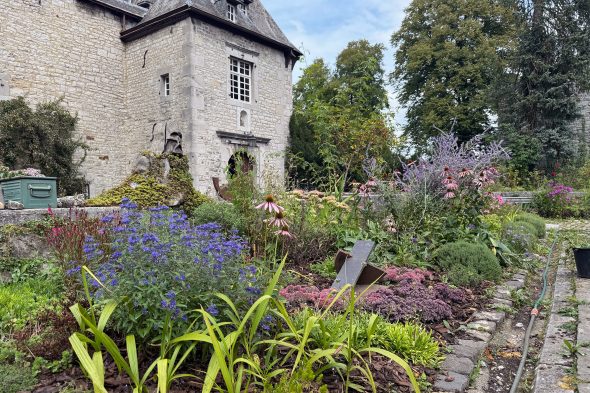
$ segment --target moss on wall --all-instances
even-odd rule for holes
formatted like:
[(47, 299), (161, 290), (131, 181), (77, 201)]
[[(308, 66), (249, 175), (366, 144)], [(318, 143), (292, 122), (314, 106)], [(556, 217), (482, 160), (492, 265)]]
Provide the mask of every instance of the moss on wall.
[(122, 184), (104, 192), (100, 195), (87, 201), (87, 206), (115, 206), (120, 204), (123, 198), (127, 197), (143, 208), (154, 206), (159, 204), (182, 207), (186, 212), (190, 212), (204, 202), (210, 199), (194, 189), (192, 176), (190, 175), (187, 157), (173, 154), (157, 155), (147, 152), (142, 154), (149, 160), (149, 168), (145, 172), (132, 174)]

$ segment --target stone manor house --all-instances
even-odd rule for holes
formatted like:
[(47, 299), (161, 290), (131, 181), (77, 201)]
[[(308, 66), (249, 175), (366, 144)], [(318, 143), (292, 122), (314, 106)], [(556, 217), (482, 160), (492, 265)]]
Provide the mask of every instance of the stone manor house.
[(235, 154), (246, 154), (259, 182), (265, 177), (281, 181), (284, 175), (284, 152), (288, 143), (288, 127), (292, 109), (292, 70), (301, 54), (285, 36), (259, 0), (0, 0), (0, 100), (23, 96), (31, 105), (63, 97), (64, 105), (79, 117), (78, 134), (91, 148), (83, 168), (93, 196), (125, 179), (131, 172), (140, 152), (148, 150), (158, 153), (165, 151), (181, 152), (188, 156), (196, 188), (212, 195), (212, 177), (220, 177), (224, 182), (226, 169)]

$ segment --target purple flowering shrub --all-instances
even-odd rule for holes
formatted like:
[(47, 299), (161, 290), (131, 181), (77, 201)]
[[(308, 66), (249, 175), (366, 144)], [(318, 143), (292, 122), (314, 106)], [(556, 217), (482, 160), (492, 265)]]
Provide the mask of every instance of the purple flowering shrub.
[(533, 203), (534, 207), (542, 217), (559, 218), (577, 217), (584, 214), (583, 201), (574, 194), (573, 188), (557, 182), (551, 181), (546, 187), (535, 195)]
[[(465, 290), (457, 288), (452, 288), (445, 284), (439, 282), (433, 286), (426, 286), (422, 282), (411, 279), (403, 279), (398, 285), (380, 288), (368, 294), (360, 299), (358, 305), (364, 310), (378, 313), (392, 321), (408, 321), (417, 319), (426, 322), (438, 322), (452, 317), (454, 305), (464, 305), (467, 301), (467, 296)], [(313, 307), (317, 309), (323, 309), (327, 307), (333, 298), (334, 290), (326, 289), (321, 291), (314, 286), (291, 285), (280, 291), (280, 295), (284, 298), (290, 307), (301, 309), (308, 307)], [(345, 300), (339, 299), (332, 308), (338, 309), (343, 307)]]
[(221, 291), (239, 307), (247, 308), (261, 293), (256, 282), (257, 271), (255, 267), (244, 263), (243, 253), (247, 250), (247, 243), (235, 233), (226, 234), (219, 225), (213, 223), (196, 226), (191, 225), (184, 213), (173, 211), (163, 205), (144, 212), (137, 210), (137, 206), (129, 200), (124, 200), (119, 221), (113, 216), (106, 216), (101, 221), (111, 224), (113, 241), (109, 255), (105, 255), (93, 237), (88, 237), (84, 246), (87, 263), (99, 258), (103, 261), (93, 272), (100, 282), (90, 279), (95, 300), (114, 299), (121, 301), (114, 318), (116, 329), (148, 340), (159, 336), (164, 323), (169, 318), (176, 331), (183, 331), (194, 318), (193, 311), (203, 306), (213, 315), (222, 317), (224, 303), (214, 295)]
[(498, 203), (489, 192), (489, 187), (495, 183), (500, 175), (496, 167), (500, 162), (510, 158), (499, 143), (484, 145), (481, 135), (461, 145), (455, 136), (449, 133), (433, 138), (428, 153), (416, 161), (402, 164), (401, 172), (397, 173), (390, 184), (382, 190), (388, 215), (387, 220), (387, 229), (393, 233), (392, 252), (396, 257), (396, 265), (427, 261), (438, 245), (467, 238), (481, 227), (481, 215)]

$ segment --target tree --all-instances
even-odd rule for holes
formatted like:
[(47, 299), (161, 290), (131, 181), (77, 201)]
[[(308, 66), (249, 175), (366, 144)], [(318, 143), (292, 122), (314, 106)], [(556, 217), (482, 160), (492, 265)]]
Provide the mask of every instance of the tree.
[(384, 48), (382, 44), (373, 45), (365, 40), (350, 42), (338, 57), (335, 70), (331, 70), (322, 59), (318, 59), (305, 69), (301, 78), (294, 88), (294, 111), (290, 125), (291, 143), (290, 174), (295, 180), (297, 186), (322, 187), (334, 186), (335, 179), (363, 181), (367, 176), (363, 169), (363, 161), (368, 156), (375, 157), (382, 161), (391, 155), (392, 132), (386, 121), (386, 116), (382, 111), (388, 107), (388, 99), (385, 87), (385, 72), (382, 65)]
[(397, 49), (395, 56), (396, 68), (391, 77), (400, 89), (398, 95), (401, 103), (408, 108), (405, 132), (417, 146), (425, 146), (428, 139), (449, 128), (450, 123), (456, 122), (455, 132), (460, 142), (464, 142), (481, 133), (490, 125), (490, 105), (487, 94), (495, 75), (503, 71), (506, 54), (511, 48), (514, 31), (513, 8), (507, 0), (413, 0), (408, 9), (400, 30), (392, 35), (392, 43)]
[(519, 0), (519, 10), (523, 27), (519, 39), (519, 45), (511, 66), (506, 71), (506, 93), (499, 97), (499, 111), (501, 130), (518, 133), (521, 140), (537, 141), (537, 150), (530, 150), (530, 144), (511, 143), (507, 146), (523, 157), (523, 161), (517, 169), (522, 172), (528, 171), (539, 164), (547, 170), (551, 170), (558, 164), (572, 163), (584, 154), (586, 146), (585, 135), (577, 135), (572, 123), (579, 117), (578, 99), (580, 91), (588, 87), (590, 64), (590, 2), (579, 0)]
[(72, 138), (78, 118), (73, 116), (61, 106), (59, 100), (38, 105), (36, 110), (31, 109), (21, 97), (16, 99), (0, 102), (0, 156), (3, 163), (12, 169), (23, 169), (29, 167), (39, 168), (44, 175), (57, 177), (61, 191), (70, 194), (84, 191), (84, 180), (80, 177), (78, 170), (82, 160), (77, 163), (74, 157), (79, 148), (85, 153), (88, 146)]

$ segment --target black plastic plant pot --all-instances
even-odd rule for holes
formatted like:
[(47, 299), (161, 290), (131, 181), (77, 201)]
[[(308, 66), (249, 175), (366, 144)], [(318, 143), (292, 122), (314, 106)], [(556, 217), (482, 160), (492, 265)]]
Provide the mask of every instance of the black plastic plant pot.
[(573, 250), (579, 277), (584, 278), (590, 278), (590, 248), (574, 248)]

